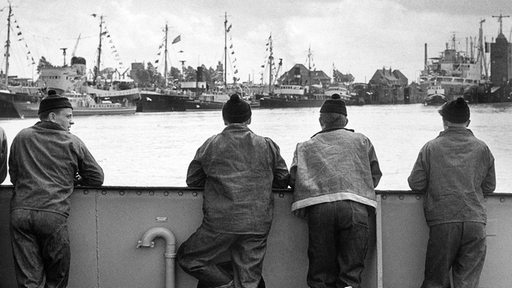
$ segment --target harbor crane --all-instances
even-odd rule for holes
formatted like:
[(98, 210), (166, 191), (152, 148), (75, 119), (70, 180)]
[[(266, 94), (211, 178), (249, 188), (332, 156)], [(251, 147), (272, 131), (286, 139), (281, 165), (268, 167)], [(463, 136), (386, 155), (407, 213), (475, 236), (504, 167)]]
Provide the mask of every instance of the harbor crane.
[(81, 34), (80, 33), (77, 39), (73, 49), (72, 54), (72, 55), (70, 56), (75, 57), (75, 55), (77, 48), (79, 42), (81, 38)]

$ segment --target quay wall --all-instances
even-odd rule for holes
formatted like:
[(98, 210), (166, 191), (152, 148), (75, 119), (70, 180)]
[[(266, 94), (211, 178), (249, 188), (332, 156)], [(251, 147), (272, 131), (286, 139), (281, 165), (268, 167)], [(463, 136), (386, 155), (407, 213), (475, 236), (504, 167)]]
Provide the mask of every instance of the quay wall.
[[(155, 248), (136, 248), (144, 232), (153, 227), (165, 227), (175, 234), (177, 248), (200, 225), (202, 217), (202, 190), (177, 187), (128, 187), (108, 186), (99, 188), (77, 188), (72, 196), (72, 210), (69, 223), (72, 256), (69, 287), (164, 287), (165, 279), (164, 251), (166, 242), (160, 238), (155, 239)], [(400, 288), (419, 287), (423, 278), (424, 259), (428, 237), (428, 228), (425, 223), (422, 207), (423, 195), (407, 191), (378, 191), (379, 208), (375, 210), (370, 227), (372, 235), (366, 261), (363, 288)], [(275, 216), (269, 239), (263, 274), (267, 287), (284, 287), (295, 288), (306, 287), (307, 257), (307, 226), (306, 221), (291, 214), (290, 207), (292, 199), (290, 190), (276, 190), (275, 195)], [(512, 222), (512, 194), (501, 193), (485, 197), (489, 219), (487, 230), (488, 236), (488, 250), (480, 287), (510, 287), (512, 276), (509, 272), (512, 255)], [(16, 287), (9, 235), (9, 200), (12, 194), (12, 186), (0, 186), (0, 288)], [(176, 266), (176, 288), (196, 287), (196, 281)]]

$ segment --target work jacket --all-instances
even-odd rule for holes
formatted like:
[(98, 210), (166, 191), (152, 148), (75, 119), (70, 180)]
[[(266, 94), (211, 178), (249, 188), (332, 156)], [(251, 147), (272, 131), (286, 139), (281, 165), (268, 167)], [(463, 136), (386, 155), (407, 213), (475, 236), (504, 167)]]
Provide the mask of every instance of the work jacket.
[(81, 176), (80, 184), (88, 186), (101, 186), (104, 179), (103, 171), (85, 145), (78, 137), (67, 131), (58, 124), (50, 122), (38, 122), (34, 126), (24, 129), (13, 139), (9, 157), (9, 169), (10, 179), (14, 187), (14, 193), (11, 202), (11, 210), (18, 209), (25, 209), (45, 211), (57, 213), (68, 217), (70, 210), (70, 199), (75, 183), (75, 178), (77, 174)]
[(7, 139), (4, 131), (1, 127), (0, 130), (0, 184), (5, 180), (7, 173), (7, 148), (8, 144), (7, 143)]
[(426, 220), (429, 226), (438, 224), (469, 221), (486, 223), (486, 212), (483, 202), (483, 193), (490, 193), (494, 191), (496, 182), (495, 177), (494, 157), (486, 144), (474, 136), (471, 130), (461, 127), (451, 127), (440, 133), (438, 137), (426, 143), (420, 151), (408, 180), (411, 190), (421, 191), (425, 193), (424, 210)]
[(268, 233), (271, 225), (273, 214), (273, 200), (272, 187), (281, 188), (287, 188), (289, 175), (285, 161), (280, 154), (279, 147), (270, 139), (256, 135), (244, 124), (230, 124), (219, 134), (211, 137), (198, 149), (194, 158), (189, 167), (186, 181), (188, 186), (195, 187), (204, 187), (203, 217), (203, 226), (216, 232), (243, 234), (261, 234)]
[(291, 184), (294, 189), (294, 198), (291, 211), (317, 204), (345, 200), (350, 200), (370, 206), (376, 207), (376, 197), (374, 189), (377, 185), (382, 175), (374, 148), (370, 140), (361, 133), (356, 133), (350, 130), (340, 128), (322, 131), (313, 136), (310, 140), (297, 144), (291, 168)]

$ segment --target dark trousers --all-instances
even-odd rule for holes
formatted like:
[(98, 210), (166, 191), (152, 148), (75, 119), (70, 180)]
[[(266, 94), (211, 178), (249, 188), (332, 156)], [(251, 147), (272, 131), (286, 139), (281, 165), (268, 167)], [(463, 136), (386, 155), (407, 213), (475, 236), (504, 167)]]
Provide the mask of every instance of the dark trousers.
[(369, 216), (368, 207), (363, 204), (351, 201), (337, 201), (314, 205), (306, 208), (307, 212), (309, 232), (309, 245), (308, 249), (309, 267), (307, 278), (308, 287), (317, 288), (335, 287), (340, 288), (350, 286), (354, 288), (360, 288), (361, 274), (364, 268), (364, 262), (368, 248), (369, 233), (368, 220)]
[(20, 209), (16, 209), (11, 212), (10, 224), (11, 242), (14, 259), (16, 276), (18, 287), (42, 287), (49, 288), (66, 287), (68, 282), (70, 259), (70, 251), (68, 230), (66, 217), (56, 213), (40, 211)]
[(427, 249), (425, 268), (425, 278), (421, 288), (441, 288), (450, 287), (450, 269), (452, 270), (453, 288), (474, 288), (478, 287), (479, 278), (484, 264), (486, 253), (486, 237), (485, 224), (474, 222), (460, 222), (435, 225), (430, 227), (429, 239)]
[[(212, 231), (200, 226), (197, 231), (179, 247), (177, 254), (177, 262), (184, 271), (198, 279), (199, 283), (198, 287), (215, 287), (256, 288), (260, 284), (262, 269), (262, 265), (266, 251), (266, 247), (268, 234), (231, 234)], [(230, 254), (231, 265), (219, 265), (220, 257), (227, 252)]]

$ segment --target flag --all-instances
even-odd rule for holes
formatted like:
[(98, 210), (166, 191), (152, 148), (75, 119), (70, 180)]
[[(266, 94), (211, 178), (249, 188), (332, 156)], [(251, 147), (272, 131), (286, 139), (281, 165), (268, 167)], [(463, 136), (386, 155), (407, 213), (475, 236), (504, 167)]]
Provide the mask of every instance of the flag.
[(181, 35), (178, 35), (172, 42), (171, 44), (174, 44), (179, 42), (180, 40), (181, 42)]

